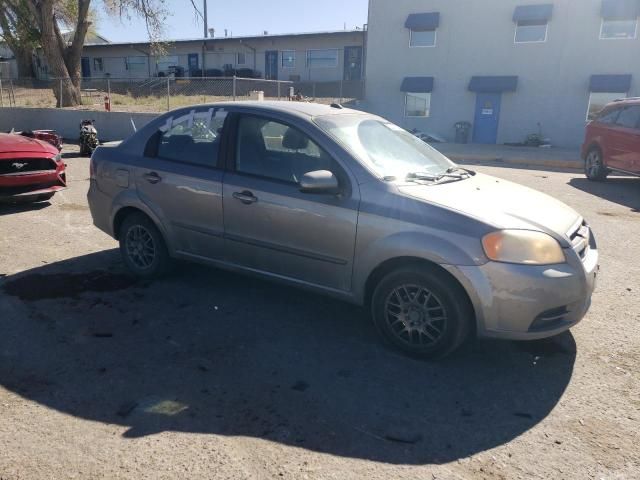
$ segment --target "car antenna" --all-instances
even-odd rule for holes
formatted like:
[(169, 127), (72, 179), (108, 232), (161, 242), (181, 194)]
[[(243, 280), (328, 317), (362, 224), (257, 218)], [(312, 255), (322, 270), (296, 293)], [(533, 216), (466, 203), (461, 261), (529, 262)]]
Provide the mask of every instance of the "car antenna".
[(137, 131), (137, 130), (136, 126), (132, 117), (130, 117), (131, 124), (134, 131), (135, 134)]

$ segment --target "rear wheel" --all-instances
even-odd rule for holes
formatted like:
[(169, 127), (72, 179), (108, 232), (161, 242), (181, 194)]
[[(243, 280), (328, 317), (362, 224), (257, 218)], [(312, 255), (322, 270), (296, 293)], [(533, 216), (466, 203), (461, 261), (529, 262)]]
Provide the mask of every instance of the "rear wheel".
[(441, 358), (455, 350), (467, 337), (473, 317), (471, 306), (465, 292), (457, 283), (443, 273), (428, 268), (408, 267), (393, 271), (383, 278), (375, 290), (372, 300), (372, 312), (375, 325), (382, 336), (393, 345), (409, 355), (429, 359)]
[(585, 161), (585, 174), (588, 179), (592, 181), (604, 181), (609, 173), (603, 161), (603, 156), (601, 150), (598, 148), (592, 148), (587, 154)]
[(121, 226), (119, 233), (120, 251), (125, 264), (130, 271), (137, 276), (144, 278), (153, 278), (165, 274), (169, 269), (171, 261), (162, 235), (156, 226), (148, 217), (141, 213), (133, 213), (126, 217)]

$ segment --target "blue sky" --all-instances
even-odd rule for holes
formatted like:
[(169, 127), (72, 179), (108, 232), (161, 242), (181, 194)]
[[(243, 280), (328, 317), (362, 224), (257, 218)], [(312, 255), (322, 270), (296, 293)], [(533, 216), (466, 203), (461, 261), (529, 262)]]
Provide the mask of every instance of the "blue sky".
[[(323, 0), (319, 1), (297, 0), (208, 0), (208, 10), (209, 28), (216, 28), (216, 36), (223, 35), (225, 27), (235, 36), (261, 34), (265, 30), (271, 33), (288, 33), (344, 29), (345, 22), (348, 29), (367, 23), (367, 12), (368, 0)], [(196, 21), (196, 16), (189, 0), (166, 0), (167, 9), (173, 13), (167, 20), (165, 31), (166, 39), (201, 37), (203, 33), (202, 21)], [(111, 41), (142, 41), (147, 39), (144, 23), (135, 17), (130, 20), (111, 19), (103, 14), (101, 4), (96, 4), (99, 14), (97, 31)], [(203, 0), (194, 0), (200, 8)]]

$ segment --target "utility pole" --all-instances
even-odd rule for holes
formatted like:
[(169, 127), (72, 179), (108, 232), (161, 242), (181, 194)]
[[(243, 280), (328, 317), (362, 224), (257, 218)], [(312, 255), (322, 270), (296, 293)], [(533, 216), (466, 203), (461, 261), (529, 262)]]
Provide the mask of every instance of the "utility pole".
[(208, 38), (208, 23), (207, 4), (207, 0), (203, 0), (203, 9), (204, 37), (205, 39)]

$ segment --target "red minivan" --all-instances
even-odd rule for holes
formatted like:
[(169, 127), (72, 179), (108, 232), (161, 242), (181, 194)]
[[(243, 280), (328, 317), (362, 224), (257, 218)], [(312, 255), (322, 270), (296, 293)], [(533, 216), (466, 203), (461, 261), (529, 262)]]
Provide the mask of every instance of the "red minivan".
[(609, 104), (599, 113), (595, 119), (587, 124), (585, 139), (581, 153), (585, 163), (585, 174), (589, 180), (598, 181), (604, 181), (610, 172), (617, 172), (640, 176), (640, 97), (631, 99), (623, 99)]

